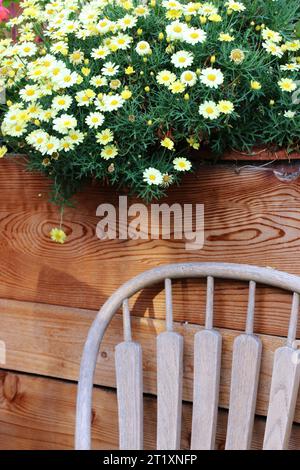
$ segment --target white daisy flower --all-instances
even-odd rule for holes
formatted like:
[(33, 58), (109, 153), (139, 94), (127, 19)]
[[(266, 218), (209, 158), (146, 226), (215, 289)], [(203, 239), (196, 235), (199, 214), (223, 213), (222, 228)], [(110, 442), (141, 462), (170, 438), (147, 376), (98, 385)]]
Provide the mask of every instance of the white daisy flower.
[(91, 128), (97, 128), (101, 126), (103, 124), (104, 120), (104, 116), (102, 113), (98, 112), (93, 112), (88, 115), (85, 120), (86, 124)]
[(56, 59), (53, 55), (49, 54), (46, 54), (45, 56), (39, 59), (39, 65), (46, 69), (47, 69), (47, 71), (51, 69), (56, 63)]
[(155, 168), (149, 167), (149, 168), (144, 170), (143, 175), (143, 181), (144, 181), (150, 185), (159, 185), (163, 183), (163, 176), (161, 172)]
[(284, 46), (285, 50), (297, 52), (300, 48), (300, 40), (295, 40), (293, 41), (289, 41), (284, 44)]
[(42, 78), (44, 77), (47, 72), (43, 67), (39, 66), (34, 67), (30, 67), (30, 64), (28, 67), (28, 77), (34, 81), (38, 81)]
[(159, 84), (168, 86), (176, 80), (176, 75), (173, 73), (167, 70), (163, 70), (157, 74), (156, 79)]
[(184, 5), (183, 4), (183, 9), (184, 15), (191, 16), (196, 16), (198, 13), (199, 7), (199, 3), (189, 2), (188, 4)]
[(149, 14), (149, 8), (147, 6), (140, 4), (134, 10), (134, 14), (138, 17), (147, 17)]
[(106, 19), (102, 19), (97, 23), (96, 27), (99, 33), (104, 34), (106, 34), (110, 30), (112, 23), (110, 20)]
[(188, 28), (186, 24), (178, 21), (175, 21), (168, 25), (167, 25), (166, 29), (167, 37), (171, 40), (182, 40), (183, 38), (184, 33), (186, 32)]
[(225, 4), (225, 5), (228, 9), (236, 12), (240, 12), (246, 10), (246, 9), (245, 5), (241, 2), (240, 2), (233, 0), (228, 0)]
[(65, 71), (67, 72), (64, 72), (57, 77), (57, 83), (60, 88), (67, 88), (71, 87), (77, 82), (78, 78), (78, 74), (75, 72)]
[(146, 41), (141, 41), (139, 42), (138, 42), (135, 49), (138, 55), (142, 56), (151, 54), (151, 48), (148, 42)]
[(53, 80), (57, 81), (58, 77), (59, 77), (63, 74), (65, 74), (69, 72), (64, 63), (65, 62), (59, 61), (55, 61), (49, 68), (49, 75)]
[(297, 88), (297, 83), (291, 79), (287, 78), (284, 78), (277, 82), (282, 91), (290, 93), (296, 90)]
[(83, 6), (79, 15), (79, 18), (82, 23), (92, 23), (96, 21), (98, 17), (99, 13), (98, 9), (93, 6), (95, 5), (86, 4), (88, 5)]
[(217, 119), (220, 115), (220, 111), (218, 108), (218, 107), (214, 101), (205, 101), (204, 103), (199, 106), (199, 114), (203, 116), (205, 118), (207, 118), (211, 120)]
[(85, 137), (84, 133), (83, 133), (79, 131), (74, 129), (74, 130), (69, 131), (68, 136), (71, 141), (75, 144), (77, 145), (83, 142)]
[(282, 37), (281, 34), (268, 28), (264, 28), (262, 31), (262, 35), (263, 39), (267, 41), (271, 41), (274, 43), (278, 43), (282, 41)]
[(131, 15), (126, 14), (123, 18), (119, 19), (117, 23), (120, 28), (124, 31), (127, 29), (131, 29), (132, 28), (136, 25), (137, 21), (137, 18)]
[(121, 50), (125, 50), (129, 48), (132, 41), (132, 39), (129, 35), (123, 34), (119, 34), (111, 39), (111, 46), (115, 46), (117, 49)]
[(117, 74), (119, 69), (119, 66), (111, 62), (105, 62), (101, 70), (101, 71), (104, 76), (113, 76)]
[(209, 17), (209, 16), (218, 14), (218, 9), (214, 4), (209, 2), (204, 2), (206, 3), (201, 4), (199, 9), (198, 12), (201, 16), (204, 16)]
[(17, 47), (19, 57), (26, 57), (33, 56), (37, 51), (37, 47), (35, 43), (31, 42), (23, 42), (22, 44)]
[(192, 65), (193, 61), (193, 54), (190, 52), (183, 50), (181, 50), (172, 55), (171, 60), (171, 61), (176, 68), (186, 68)]
[(106, 145), (101, 151), (101, 157), (106, 160), (113, 158), (115, 158), (116, 155), (117, 157), (118, 151), (118, 150), (116, 146), (114, 145)]
[(40, 151), (43, 155), (48, 154), (46, 155), (51, 155), (56, 152), (57, 152), (60, 146), (60, 140), (57, 138), (53, 136), (49, 136), (45, 143), (40, 145), (39, 148)]
[(75, 143), (67, 136), (60, 140), (60, 144), (59, 149), (61, 151), (67, 152), (74, 149), (75, 147)]
[(22, 99), (27, 102), (36, 101), (40, 96), (40, 90), (37, 85), (27, 85), (22, 89), (20, 90), (19, 94)]
[(272, 55), (280, 58), (281, 57), (284, 55), (284, 51), (282, 50), (280, 46), (271, 41), (267, 41), (263, 43), (262, 42), (262, 47), (269, 53)]
[(99, 47), (92, 49), (91, 56), (92, 57), (95, 59), (103, 59), (105, 58), (111, 53), (110, 49), (106, 46), (99, 46)]
[(173, 160), (174, 169), (181, 172), (185, 171), (189, 171), (190, 170), (192, 166), (191, 162), (187, 159), (183, 157), (178, 157)]
[(41, 148), (39, 147), (45, 144), (49, 137), (49, 134), (42, 130), (34, 130), (36, 131), (32, 131), (25, 139), (28, 144), (33, 146), (37, 149)]
[(193, 45), (205, 42), (207, 35), (207, 33), (203, 30), (199, 28), (188, 28), (183, 34), (183, 40), (187, 43)]
[(241, 64), (245, 59), (245, 54), (242, 50), (237, 48), (238, 49), (233, 49), (230, 54), (230, 60), (236, 64)]
[(210, 68), (206, 68), (201, 71), (200, 80), (202, 83), (210, 88), (217, 88), (223, 83), (224, 79), (223, 73), (218, 69), (216, 69), (209, 67)]
[(23, 135), (27, 129), (27, 122), (23, 121), (24, 122), (19, 121), (9, 125), (8, 124), (3, 122), (1, 128), (3, 135), (9, 135), (13, 137), (19, 137)]
[(284, 65), (279, 66), (281, 67), (279, 68), (284, 71), (296, 71), (300, 70), (300, 64), (294, 63), (288, 63)]
[(183, 7), (179, 1), (175, 0), (163, 0), (162, 4), (164, 8), (171, 10), (177, 10), (181, 11)]
[(64, 41), (58, 41), (58, 42), (51, 45), (50, 50), (51, 52), (56, 53), (62, 53), (64, 56), (68, 51), (68, 43)]
[(35, 102), (33, 102), (27, 107), (26, 111), (31, 118), (39, 118), (40, 115), (43, 111), (42, 107)]
[(191, 86), (195, 85), (195, 84), (197, 80), (197, 76), (195, 72), (187, 70), (182, 73), (180, 77), (180, 81), (186, 85)]
[(114, 135), (112, 131), (108, 128), (107, 128), (96, 134), (96, 139), (97, 143), (102, 144), (100, 145), (105, 145), (113, 141), (114, 137)]
[(90, 89), (86, 89), (88, 90), (83, 90), (76, 93), (75, 98), (76, 101), (78, 106), (87, 106), (91, 105), (96, 95), (94, 91)]
[(114, 94), (110, 95), (103, 95), (102, 99), (100, 100), (98, 106), (96, 103), (96, 107), (98, 107), (102, 111), (106, 111), (110, 112), (118, 109), (122, 107), (125, 101), (124, 100), (119, 94)]
[(67, 114), (62, 114), (62, 115), (58, 117), (53, 120), (53, 129), (60, 133), (65, 134), (66, 134), (71, 130), (75, 128), (77, 124), (77, 121), (75, 117), (71, 115)]
[(60, 30), (64, 33), (69, 34), (74, 33), (79, 27), (79, 23), (75, 21), (65, 20)]
[(53, 98), (52, 104), (52, 108), (55, 110), (68, 110), (72, 103), (72, 97), (68, 95), (58, 95)]
[(84, 53), (82, 51), (78, 50), (75, 50), (69, 55), (69, 59), (72, 64), (77, 65), (82, 63), (84, 59)]
[(90, 84), (96, 87), (106, 86), (108, 82), (106, 78), (107, 77), (100, 76), (102, 75), (98, 75), (93, 77), (90, 79)]

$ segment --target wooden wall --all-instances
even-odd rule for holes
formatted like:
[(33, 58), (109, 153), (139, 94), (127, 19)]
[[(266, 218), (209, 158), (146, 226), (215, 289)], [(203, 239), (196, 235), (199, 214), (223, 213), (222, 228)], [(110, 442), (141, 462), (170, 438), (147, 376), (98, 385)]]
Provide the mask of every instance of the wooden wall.
[[(300, 188), (298, 182), (282, 183), (270, 172), (246, 168), (237, 173), (233, 164), (203, 167), (194, 175), (186, 176), (183, 187), (172, 189), (164, 202), (201, 203), (205, 205), (205, 242), (202, 250), (187, 251), (182, 240), (119, 240), (101, 241), (95, 236), (97, 206), (103, 202), (117, 204), (119, 199), (114, 191), (92, 184), (78, 196), (75, 208), (66, 209), (64, 221), (68, 239), (64, 245), (55, 245), (49, 238), (50, 228), (58, 225), (59, 215), (57, 209), (48, 202), (48, 182), (40, 176), (27, 173), (19, 159), (3, 159), (0, 164), (0, 340), (6, 342), (6, 361), (0, 372), (0, 449), (59, 449), (72, 448), (73, 442), (76, 382), (83, 343), (89, 327), (98, 309), (111, 293), (125, 281), (142, 271), (161, 264), (184, 261), (225, 261), (267, 266), (300, 275)], [(289, 294), (269, 288), (258, 288), (256, 305), (255, 331), (262, 336), (264, 347), (253, 447), (261, 446), (270, 382), (273, 354), (287, 332), (291, 298)], [(131, 301), (135, 337), (142, 342), (145, 350), (144, 368), (146, 399), (147, 429), (145, 441), (146, 448), (153, 448), (155, 437), (155, 334), (164, 327), (164, 301), (162, 286), (158, 285), (135, 296)], [(220, 402), (221, 408), (218, 429), (218, 448), (223, 448), (227, 413), (232, 341), (239, 331), (244, 330), (248, 288), (244, 283), (216, 282), (215, 323), (224, 336), (223, 366)], [(96, 386), (93, 416), (94, 448), (114, 448), (117, 444), (115, 381), (113, 366), (114, 345), (120, 340), (121, 318), (117, 315), (107, 333), (99, 357), (95, 381)], [(177, 282), (174, 289), (174, 313), (177, 329), (185, 335), (184, 410), (183, 448), (189, 448), (190, 434), (192, 369), (192, 336), (203, 322), (205, 286), (201, 280)], [(300, 447), (300, 425), (295, 424), (290, 448)], [(294, 421), (300, 423), (300, 397)]]

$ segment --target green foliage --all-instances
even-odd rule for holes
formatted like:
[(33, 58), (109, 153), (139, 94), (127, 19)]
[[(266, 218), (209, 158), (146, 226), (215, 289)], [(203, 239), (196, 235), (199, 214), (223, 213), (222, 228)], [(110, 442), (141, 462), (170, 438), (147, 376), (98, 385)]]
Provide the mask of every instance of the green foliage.
[[(292, 99), (293, 94), (279, 87), (280, 79), (289, 78), (295, 83), (299, 76), (300, 51), (298, 47), (300, 8), (299, 0), (244, 0), (245, 11), (228, 11), (225, 1), (212, 1), (222, 19), (218, 22), (198, 13), (193, 16), (183, 15), (178, 19), (189, 27), (202, 28), (207, 35), (206, 41), (193, 45), (180, 40), (167, 41), (166, 28), (173, 20), (166, 17), (167, 10), (160, 1), (149, 3), (149, 16), (138, 17), (137, 25), (123, 32), (133, 38), (129, 49), (113, 51), (104, 61), (91, 58), (92, 50), (117, 33), (111, 31), (103, 35), (96, 33), (81, 39), (75, 32), (58, 36), (59, 27), (51, 34), (45, 34), (45, 19), (42, 14), (21, 21), (22, 25), (30, 23), (43, 39), (34, 57), (18, 58), (26, 65), (22, 73), (16, 72), (15, 78), (6, 77), (5, 84), (8, 88), (8, 97), (13, 103), (20, 102), (20, 92), (27, 84), (36, 83), (28, 78), (27, 71), (32, 61), (46, 53), (54, 55), (56, 59), (64, 61), (67, 67), (82, 77), (82, 81), (74, 84), (70, 89), (61, 90), (53, 88), (51, 94), (39, 97), (38, 104), (44, 110), (51, 109), (53, 97), (63, 93), (75, 97), (76, 93), (86, 89), (94, 89), (95, 93), (112, 93), (110, 83), (98, 90), (90, 84), (91, 77), (101, 74), (103, 62), (111, 61), (119, 66), (119, 71), (113, 79), (120, 79), (120, 87), (116, 93), (129, 89), (133, 96), (114, 112), (105, 112), (105, 127), (112, 130), (118, 154), (112, 161), (100, 157), (102, 146), (97, 142), (96, 135), (101, 129), (88, 128), (85, 121), (90, 112), (98, 111), (94, 103), (89, 107), (79, 107), (75, 99), (66, 112), (77, 119), (77, 128), (85, 134), (83, 143), (68, 151), (61, 150), (47, 156), (29, 144), (25, 137), (39, 129), (60, 139), (64, 136), (53, 129), (53, 119), (38, 121), (34, 116), (26, 122), (26, 131), (19, 138), (4, 131), (5, 139), (11, 147), (29, 153), (29, 169), (41, 171), (53, 179), (54, 187), (52, 197), (55, 202), (63, 204), (77, 191), (83, 181), (92, 176), (120, 187), (126, 186), (134, 193), (147, 200), (160, 197), (167, 191), (164, 184), (148, 184), (143, 175), (146, 168), (153, 168), (170, 177), (172, 183), (178, 183), (182, 173), (174, 168), (174, 157), (189, 157), (190, 149), (187, 139), (192, 136), (199, 147), (199, 160), (203, 148), (208, 145), (219, 156), (227, 148), (250, 151), (252, 147), (260, 144), (299, 149), (300, 121), (299, 104)], [(184, 69), (178, 69), (171, 62), (172, 54), (181, 50), (192, 52), (193, 64), (188, 69), (197, 73), (197, 83), (176, 95), (167, 87), (157, 82), (157, 74), (164, 69), (171, 71), (179, 78)], [(138, 4), (135, 0), (128, 10), (124, 1), (100, 2), (97, 22), (104, 17), (116, 22), (127, 14), (134, 15), (133, 8)], [(225, 99), (233, 104), (234, 110), (227, 114), (221, 113), (213, 120), (199, 114), (199, 106), (206, 101), (219, 102)], [(223, 83), (216, 88), (205, 85), (199, 79), (202, 70), (210, 67), (220, 70), (224, 77)], [(262, 33), (267, 28), (282, 35), (280, 41), (270, 41), (283, 52), (274, 56), (265, 49)], [(82, 51), (89, 63), (75, 65), (69, 58), (76, 49)], [(141, 56), (136, 51), (136, 44), (141, 40), (149, 42), (152, 54)], [(68, 55), (53, 51), (52, 47), (58, 38), (68, 45)], [(240, 63), (231, 60), (232, 49), (240, 49), (245, 55)], [(164, 137), (170, 137), (174, 144), (174, 151), (161, 147)], [(220, 33), (227, 33), (235, 37), (232, 42), (220, 41)], [(76, 2), (62, 2), (67, 10), (69, 4), (86, 7), (88, 2)], [(5, 52), (1, 51), (1, 71), (6, 73)], [(67, 14), (70, 21), (78, 21), (78, 10)], [(295, 64), (295, 70), (281, 70), (284, 64)], [(123, 72), (130, 65), (135, 72), (129, 76)], [(253, 80), (262, 86), (258, 89), (250, 88)], [(82, 72), (82, 66), (90, 68), (88, 76)], [(32, 1), (32, 5), (44, 5), (45, 2)], [(285, 48), (291, 42), (297, 45), (293, 48)], [(25, 109), (29, 104), (21, 100)]]

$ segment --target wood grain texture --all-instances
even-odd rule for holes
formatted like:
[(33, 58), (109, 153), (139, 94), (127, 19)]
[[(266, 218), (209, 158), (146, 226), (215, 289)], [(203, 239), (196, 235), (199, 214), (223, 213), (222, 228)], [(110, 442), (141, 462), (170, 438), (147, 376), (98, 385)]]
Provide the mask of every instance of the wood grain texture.
[[(26, 372), (72, 380), (78, 380), (79, 366), (83, 345), (89, 328), (96, 315), (95, 311), (6, 300), (0, 300), (0, 314), (1, 322), (0, 339), (6, 342), (7, 348), (6, 369)], [(133, 340), (141, 344), (143, 351), (144, 389), (146, 393), (156, 394), (156, 336), (165, 330), (165, 322), (161, 320), (133, 317), (132, 322)], [(95, 383), (104, 386), (115, 387), (114, 359), (114, 350), (116, 345), (123, 341), (122, 328), (122, 315), (117, 314), (108, 329), (101, 347), (95, 377)], [(263, 350), (256, 412), (263, 415), (267, 414), (274, 354), (276, 349), (285, 345), (287, 339), (273, 336), (259, 335), (263, 345)], [(174, 330), (184, 337), (183, 400), (192, 401), (193, 391), (193, 377), (194, 335), (203, 328), (197, 325), (174, 322)], [(219, 329), (222, 339), (222, 357), (220, 387), (220, 405), (228, 408), (229, 398), (233, 341), (241, 333), (237, 331)], [(297, 400), (295, 420), (300, 423), (300, 395)]]
[(297, 357), (295, 349), (287, 346), (278, 349), (275, 353), (272, 382), (271, 385), (270, 398), (264, 442), (264, 449), (269, 450), (282, 450), (287, 449), (292, 425), (295, 412), (296, 401), (299, 389), (300, 369), (299, 354)]
[(193, 411), (192, 430), (191, 449), (196, 450), (210, 450), (215, 448), (215, 441), (217, 418), (217, 413), (219, 401), (219, 389), (221, 362), (222, 338), (219, 332), (212, 330), (204, 330), (195, 334), (194, 353), (194, 373), (193, 396)]
[(119, 426), (119, 448), (122, 450), (139, 450), (143, 449), (143, 388), (142, 365), (142, 350), (140, 344), (130, 341), (126, 341), (117, 345), (115, 352), (116, 378), (117, 387)]
[[(73, 449), (76, 393), (76, 384), (59, 380), (8, 373), (0, 370), (0, 450), (60, 450)], [(111, 390), (95, 387), (94, 396), (92, 433), (94, 449), (118, 449), (117, 414), (117, 400), (116, 393)], [(144, 449), (155, 449), (156, 439), (156, 399), (149, 397), (144, 397), (145, 420), (146, 424), (145, 428)], [(192, 406), (184, 402), (183, 411), (181, 449), (189, 450), (190, 446)], [(218, 417), (216, 449), (224, 450), (227, 421), (227, 412), (220, 410)], [(265, 418), (255, 418), (251, 449), (261, 449), (265, 424)], [(288, 449), (295, 450), (300, 450), (300, 426), (294, 424)]]
[[(136, 274), (156, 265), (177, 261), (226, 261), (269, 266), (300, 275), (300, 190), (298, 182), (282, 183), (270, 172), (246, 169), (237, 174), (233, 165), (204, 166), (194, 175), (187, 176), (181, 188), (171, 188), (169, 197), (161, 202), (189, 204), (201, 203), (205, 205), (205, 243), (202, 250), (187, 251), (183, 240), (116, 240), (100, 241), (95, 234), (96, 226), (100, 219), (95, 215), (97, 206), (103, 202), (117, 205), (118, 198), (114, 191), (91, 183), (88, 188), (79, 195), (76, 208), (66, 210), (64, 221), (68, 239), (65, 245), (59, 246), (52, 243), (49, 238), (49, 230), (58, 224), (59, 216), (57, 209), (47, 202), (48, 182), (40, 176), (27, 173), (19, 160), (2, 159), (0, 167), (0, 185), (2, 193), (0, 204), (0, 297), (83, 308), (97, 309), (117, 287)], [(255, 332), (283, 336), (287, 334), (290, 299), (290, 295), (271, 289), (257, 290)], [(243, 284), (221, 283), (216, 279), (215, 298), (215, 326), (240, 330), (244, 328), (247, 286)], [(197, 281), (187, 281), (173, 285), (174, 320), (203, 324), (205, 284)], [(161, 291), (163, 286), (157, 286), (137, 296), (133, 315), (164, 318), (164, 297)], [(135, 201), (129, 197), (129, 204)]]
[(168, 331), (158, 335), (157, 340), (157, 434), (157, 450), (175, 450), (180, 448), (182, 412), (183, 361), (183, 337), (177, 333)]
[(244, 334), (239, 336), (234, 340), (231, 379), (228, 424), (226, 440), (226, 450), (249, 450), (251, 443), (253, 426), (256, 404), (257, 392), (261, 359), (262, 345), (260, 339), (251, 334)]

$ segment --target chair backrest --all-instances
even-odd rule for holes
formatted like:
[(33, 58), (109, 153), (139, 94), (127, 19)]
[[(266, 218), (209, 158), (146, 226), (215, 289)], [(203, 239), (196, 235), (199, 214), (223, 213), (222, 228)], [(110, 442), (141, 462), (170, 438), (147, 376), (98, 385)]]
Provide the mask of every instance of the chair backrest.
[(121, 449), (143, 449), (143, 382), (141, 345), (132, 341), (128, 298), (142, 289), (158, 282), (165, 281), (166, 309), (166, 331), (157, 336), (157, 450), (179, 450), (181, 429), (183, 366), (183, 336), (173, 331), (172, 296), (172, 279), (207, 277), (207, 295), (205, 328), (195, 334), (194, 343), (194, 382), (191, 450), (213, 449), (215, 444), (221, 362), (222, 336), (213, 327), (213, 308), (214, 278), (249, 281), (249, 295), (245, 333), (238, 335), (234, 342), (233, 350), (229, 409), (225, 449), (250, 449), (255, 411), (262, 350), (261, 340), (253, 334), (256, 282), (290, 291), (293, 295), (289, 328), (286, 345), (275, 351), (270, 394), (263, 449), (287, 449), (294, 416), (300, 377), (300, 361), (295, 360), (295, 343), (298, 319), (300, 284), (299, 277), (267, 268), (225, 263), (186, 263), (161, 266), (145, 272), (132, 279), (119, 288), (107, 301), (100, 310), (90, 329), (83, 351), (78, 388), (75, 449), (91, 449), (91, 417), (93, 378), (100, 346), (105, 330), (118, 309), (123, 306), (124, 341), (116, 346), (115, 357), (119, 420), (119, 444)]

